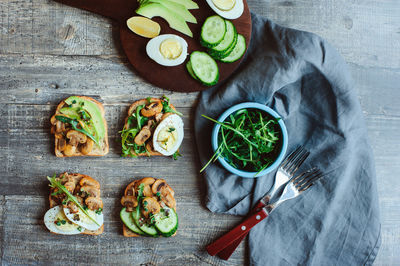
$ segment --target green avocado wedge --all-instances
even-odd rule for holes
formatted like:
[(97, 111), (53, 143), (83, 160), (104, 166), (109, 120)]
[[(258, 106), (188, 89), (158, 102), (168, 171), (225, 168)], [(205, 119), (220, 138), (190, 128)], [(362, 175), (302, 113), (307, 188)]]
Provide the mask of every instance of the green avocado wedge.
[(80, 107), (79, 106), (89, 113), (90, 116), (92, 121), (96, 136), (98, 139), (102, 140), (105, 138), (105, 134), (106, 130), (103, 118), (102, 110), (99, 107), (95, 102), (76, 96), (72, 96), (68, 98), (64, 101), (73, 108), (78, 107)]
[(166, 20), (170, 27), (190, 37), (193, 37), (193, 34), (188, 26), (186, 22), (175, 10), (173, 11), (158, 3), (151, 2), (147, 2), (141, 5), (136, 11), (137, 14), (141, 15), (150, 19), (154, 17), (161, 17)]

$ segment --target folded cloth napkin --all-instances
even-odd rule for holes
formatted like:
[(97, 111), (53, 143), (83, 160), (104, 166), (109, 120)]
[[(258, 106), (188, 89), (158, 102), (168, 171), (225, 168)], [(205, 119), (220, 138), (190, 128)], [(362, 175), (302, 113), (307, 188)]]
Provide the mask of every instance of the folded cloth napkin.
[[(235, 104), (250, 101), (266, 104), (278, 112), (286, 124), (289, 137), (288, 153), (294, 150), (297, 145), (304, 145), (311, 153), (299, 172), (315, 166), (320, 168), (326, 175), (310, 189), (295, 199), (283, 203), (267, 218), (251, 230), (249, 235), (250, 261), (251, 265), (293, 265), (297, 264), (320, 265), (352, 265), (371, 264), (375, 258), (380, 245), (380, 224), (375, 172), (372, 150), (368, 142), (366, 128), (360, 106), (345, 62), (332, 46), (316, 35), (279, 26), (265, 18), (252, 14), (252, 39), (244, 60), (237, 71), (224, 83), (201, 93), (195, 119), (195, 130), (197, 145), (202, 165), (206, 163), (213, 154), (211, 147), (211, 131), (213, 123), (200, 116), (204, 114), (216, 118), (225, 110)], [(241, 178), (228, 172), (218, 163), (213, 163), (206, 169), (204, 175), (208, 189), (207, 198), (207, 207), (213, 212), (246, 215), (252, 206), (271, 188), (276, 172), (254, 179)]]

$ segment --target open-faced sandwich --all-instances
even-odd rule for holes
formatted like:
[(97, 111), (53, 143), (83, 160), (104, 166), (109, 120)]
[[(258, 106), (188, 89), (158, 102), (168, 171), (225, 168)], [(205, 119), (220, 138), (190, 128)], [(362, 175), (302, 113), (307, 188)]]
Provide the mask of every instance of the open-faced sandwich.
[(142, 156), (171, 156), (175, 159), (180, 155), (178, 150), (184, 137), (183, 122), (181, 118), (182, 114), (176, 110), (174, 106), (169, 103), (169, 99), (165, 96), (160, 99), (149, 97), (135, 102), (130, 106), (123, 130), (121, 132), (122, 156), (129, 156), (133, 157)]
[(123, 234), (125, 237), (150, 236), (156, 237), (162, 235), (160, 236), (168, 237), (176, 234), (178, 227), (178, 217), (176, 211), (176, 202), (174, 196), (174, 192), (164, 179), (156, 179), (152, 177), (147, 177), (134, 181), (127, 186), (125, 190), (124, 195), (121, 200), (121, 204), (124, 206), (120, 213), (121, 220), (123, 221)]
[(104, 229), (103, 222), (103, 203), (100, 194), (100, 186), (99, 182), (89, 176), (81, 174), (74, 174), (64, 173), (57, 176), (47, 177), (50, 182), (50, 194), (49, 196), (50, 208), (46, 213), (44, 217), (44, 222), (49, 231), (53, 233), (68, 235), (79, 234), (98, 235), (102, 233)]
[(57, 157), (86, 156), (103, 156), (108, 153), (109, 147), (107, 133), (107, 124), (103, 114), (105, 114), (103, 105), (99, 102), (89, 97), (83, 96), (72, 96), (62, 101), (58, 105), (55, 113), (51, 118), (51, 133), (55, 135), (55, 153)]

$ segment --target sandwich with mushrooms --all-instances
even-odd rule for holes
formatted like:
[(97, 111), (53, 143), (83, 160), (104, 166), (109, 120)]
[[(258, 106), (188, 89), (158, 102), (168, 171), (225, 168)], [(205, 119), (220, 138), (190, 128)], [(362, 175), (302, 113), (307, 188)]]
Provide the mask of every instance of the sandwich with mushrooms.
[(107, 154), (109, 149), (107, 130), (107, 124), (103, 114), (105, 114), (103, 105), (92, 98), (84, 96), (72, 96), (62, 101), (58, 105), (55, 113), (51, 118), (51, 133), (55, 135), (55, 153), (57, 157), (86, 156), (103, 156)]
[(182, 142), (184, 135), (182, 114), (176, 110), (167, 97), (163, 96), (162, 98), (153, 98), (149, 97), (135, 102), (130, 106), (121, 135), (122, 152), (122, 156), (126, 157), (149, 156), (172, 156), (175, 160), (180, 155), (178, 150)]
[(131, 182), (126, 188), (123, 196), (121, 200), (123, 207), (120, 213), (120, 216), (123, 223), (123, 236), (128, 237), (149, 236), (156, 237), (160, 236), (169, 237), (175, 235), (178, 228), (178, 217), (176, 211), (176, 202), (174, 196), (174, 192), (164, 179), (156, 179), (152, 177), (147, 177)]
[(49, 196), (50, 208), (46, 213), (44, 217), (44, 222), (49, 231), (53, 233), (67, 235), (81, 234), (98, 235), (102, 233), (104, 229), (103, 222), (103, 204), (100, 193), (100, 185), (98, 181), (89, 176), (81, 174), (71, 174), (66, 172), (58, 176), (47, 177), (50, 182), (50, 194)]

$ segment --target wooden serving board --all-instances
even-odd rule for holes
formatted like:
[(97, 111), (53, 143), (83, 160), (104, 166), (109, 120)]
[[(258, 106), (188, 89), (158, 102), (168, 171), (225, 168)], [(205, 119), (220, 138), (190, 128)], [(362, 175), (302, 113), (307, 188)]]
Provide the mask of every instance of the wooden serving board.
[[(135, 12), (138, 6), (137, 0), (54, 0), (57, 2), (90, 11), (112, 19), (118, 22), (120, 27), (120, 37), (122, 45), (128, 59), (136, 71), (145, 79), (156, 86), (165, 89), (174, 91), (187, 92), (200, 91), (208, 88), (192, 78), (191, 78), (186, 69), (185, 65), (188, 59), (183, 64), (173, 67), (167, 67), (159, 65), (147, 56), (145, 48), (149, 39), (137, 35), (128, 29), (126, 22), (128, 18), (137, 15)], [(203, 23), (207, 17), (216, 13), (210, 8), (205, 0), (196, 1), (200, 8), (189, 10), (197, 18), (197, 24), (188, 23), (189, 26), (193, 33), (193, 39), (170, 28), (165, 20), (158, 17), (152, 19), (161, 25), (161, 34), (175, 34), (181, 36), (187, 41), (189, 54), (193, 51), (199, 50), (206, 51), (199, 43), (200, 30)], [(242, 34), (246, 39), (247, 47), (249, 43), (251, 35), (251, 17), (247, 2), (244, 0), (244, 11), (241, 17), (232, 21), (237, 29), (238, 33)], [(239, 65), (243, 57), (234, 63), (224, 63), (218, 62), (220, 73), (219, 83), (228, 78)]]

